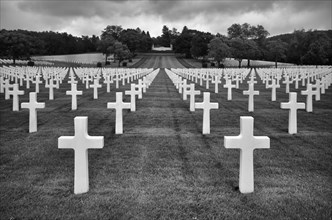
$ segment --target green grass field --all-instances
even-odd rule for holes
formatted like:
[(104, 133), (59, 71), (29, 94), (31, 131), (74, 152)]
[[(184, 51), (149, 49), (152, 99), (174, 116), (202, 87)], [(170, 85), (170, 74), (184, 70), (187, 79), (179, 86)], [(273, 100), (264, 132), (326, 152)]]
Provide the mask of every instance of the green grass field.
[[(270, 102), (271, 90), (267, 90), (260, 80), (255, 89), (260, 91), (260, 95), (255, 97), (255, 113), (247, 113), (247, 96), (242, 95), (242, 90), (248, 90), (244, 82), (238, 90), (233, 90), (233, 101), (227, 101), (227, 90), (220, 86), (218, 94), (213, 93), (214, 86), (210, 86), (211, 100), (219, 103), (219, 110), (211, 110), (211, 135), (202, 135), (202, 111), (189, 112), (189, 101), (184, 101), (162, 68), (142, 100), (137, 100), (137, 112), (124, 111), (124, 135), (114, 135), (115, 110), (106, 109), (106, 103), (115, 101), (115, 92), (129, 90), (130, 84), (123, 86), (116, 90), (113, 83), (111, 93), (106, 93), (106, 86), (99, 90), (99, 100), (93, 100), (92, 89), (86, 90), (83, 84), (78, 84), (78, 89), (83, 91), (83, 96), (78, 96), (78, 110), (71, 112), (71, 97), (64, 94), (71, 86), (65, 81), (55, 93), (55, 100), (48, 101), (48, 90), (43, 87), (38, 95), (38, 102), (46, 102), (46, 108), (38, 111), (38, 132), (28, 134), (29, 118), (27, 109), (11, 112), (12, 104), (11, 100), (4, 100), (4, 93), (0, 95), (0, 219), (332, 219), (332, 91), (331, 87), (321, 97), (321, 101), (314, 101), (314, 113), (298, 110), (298, 133), (294, 135), (288, 134), (288, 111), (280, 109), (280, 102), (288, 102), (288, 96), (285, 92), (285, 85), (278, 89), (276, 102)], [(78, 196), (73, 193), (74, 175), (74, 154), (72, 150), (58, 149), (57, 140), (60, 136), (74, 135), (74, 116), (88, 116), (89, 136), (104, 136), (104, 149), (89, 150), (90, 192)], [(255, 136), (269, 136), (271, 141), (271, 149), (257, 149), (254, 154), (255, 180), (255, 192), (250, 194), (241, 194), (238, 189), (239, 163), (239, 150), (224, 149), (224, 136), (237, 136), (240, 131), (240, 116), (254, 116)], [(145, 61), (143, 67), (150, 65), (172, 65), (176, 58), (166, 58), (162, 56), (158, 62), (154, 57)], [(35, 91), (33, 87), (20, 97), (20, 102), (28, 102), (28, 92)], [(298, 101), (305, 102), (305, 97), (298, 94)], [(292, 84), (291, 91), (299, 92), (303, 87), (296, 90)], [(129, 102), (130, 97), (125, 95), (125, 101)], [(202, 95), (195, 99), (202, 102)], [(204, 92), (206, 88), (195, 86)]]

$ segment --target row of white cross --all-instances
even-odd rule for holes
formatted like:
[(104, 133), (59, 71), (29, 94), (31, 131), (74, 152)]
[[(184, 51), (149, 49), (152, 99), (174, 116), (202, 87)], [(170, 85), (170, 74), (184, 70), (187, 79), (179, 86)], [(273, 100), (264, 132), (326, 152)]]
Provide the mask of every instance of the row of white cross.
[[(88, 192), (89, 188), (89, 182), (88, 159), (88, 149), (99, 149), (103, 148), (104, 144), (104, 136), (88, 136), (88, 117), (84, 116), (79, 116), (74, 119), (75, 132), (75, 136), (62, 136), (58, 138), (58, 148), (63, 149), (73, 149), (75, 153), (74, 159), (75, 161), (74, 188), (74, 193), (77, 194)], [(146, 81), (146, 84), (140, 84), (140, 81), (138, 87), (134, 84), (131, 84), (131, 90), (125, 92), (126, 94), (131, 96), (131, 103), (123, 103), (122, 92), (116, 92), (116, 103), (107, 102), (107, 108), (112, 108), (116, 110), (116, 117), (115, 122), (116, 134), (123, 134), (123, 117), (122, 113), (123, 109), (131, 109), (131, 111), (135, 111), (135, 100), (137, 95), (138, 97), (142, 88), (148, 88), (158, 73), (159, 69), (153, 71), (145, 77)], [(139, 90), (136, 90), (137, 87)]]
[[(59, 148), (67, 148), (74, 149), (75, 153), (75, 166), (74, 189), (74, 194), (84, 193), (89, 190), (88, 163), (88, 149), (92, 149), (103, 148), (104, 144), (104, 138), (101, 136), (92, 137), (88, 135), (88, 127), (87, 117), (75, 117), (74, 124), (75, 122), (75, 137), (70, 137), (64, 136), (59, 138), (58, 143)], [(253, 150), (257, 148), (269, 148), (269, 137), (257, 137), (253, 136), (253, 117), (241, 117), (241, 131), (239, 136), (233, 137), (225, 137), (225, 148), (241, 148), (240, 173), (240, 177), (239, 188), (242, 193), (248, 193), (253, 192), (254, 188), (253, 163)], [(117, 103), (108, 103), (107, 107), (116, 108), (116, 118), (121, 120), (122, 124), (122, 110), (125, 108), (130, 108), (130, 103), (122, 103), (122, 93), (117, 93)], [(200, 103), (196, 103), (194, 107), (205, 109), (209, 102), (209, 93), (205, 93), (207, 102)], [(151, 82), (159, 71), (151, 75), (153, 75)], [(218, 106), (214, 106), (214, 108), (218, 108)], [(132, 84), (131, 88), (133, 88)]]
[[(39, 92), (39, 86), (42, 82), (41, 77), (41, 70), (37, 68), (31, 68), (23, 74), (18, 74), (23, 70), (19, 67), (19, 71), (15, 71), (13, 75), (9, 72), (1, 73), (0, 78), (0, 93), (5, 93), (5, 99), (8, 100), (12, 95), (13, 99), (13, 111), (19, 111), (19, 96), (24, 95), (24, 91), (19, 90), (19, 83), (10, 84), (10, 80), (17, 82), (18, 78), (23, 75), (23, 78), (26, 78), (26, 87), (30, 89), (30, 78), (36, 78), (31, 82), (35, 83), (35, 92), (31, 92), (29, 95), (30, 100), (29, 103), (22, 103), (21, 108), (29, 108), (29, 132), (32, 133), (37, 131), (37, 114), (36, 109), (41, 108), (45, 108), (45, 103), (41, 103), (37, 102), (37, 95)], [(43, 71), (43, 77), (45, 80), (45, 87), (49, 89), (49, 99), (54, 100), (54, 94), (53, 89), (58, 88), (62, 81), (66, 76), (62, 68), (55, 68), (52, 72), (58, 73), (53, 75), (49, 74), (49, 68), (45, 68)], [(148, 77), (143, 77), (143, 80), (139, 78), (138, 85), (132, 86), (131, 90), (126, 92), (126, 94), (131, 95), (131, 110), (135, 112), (135, 100), (132, 96), (132, 93), (138, 94), (140, 100), (142, 97), (142, 88), (145, 93), (145, 91), (150, 82)], [(69, 74), (71, 79), (67, 82), (71, 84), (71, 90), (66, 91), (66, 95), (72, 95), (72, 110), (77, 110), (77, 95), (82, 95), (84, 91), (77, 91), (77, 81), (75, 81), (75, 75), (70, 67)], [(125, 78), (129, 78), (132, 80), (146, 75), (150, 73), (153, 69), (141, 69), (137, 70), (131, 70), (131, 75), (129, 71), (123, 71), (126, 76)], [(94, 98), (98, 99), (98, 93), (97, 88), (101, 88), (96, 78), (91, 88), (94, 88)], [(121, 131), (122, 129), (120, 125), (122, 123), (117, 123), (116, 131)], [(104, 75), (108, 73), (107, 77), (111, 76), (110, 71), (105, 71)], [(53, 76), (55, 80), (57, 84), (53, 84)], [(138, 87), (138, 91), (133, 91)], [(97, 78), (100, 77), (97, 73)]]
[[(240, 135), (235, 137), (224, 136), (224, 144), (225, 148), (236, 148), (240, 149), (240, 161), (239, 184), (239, 190), (243, 193), (249, 193), (254, 191), (254, 180), (253, 173), (254, 175), (253, 160), (253, 150), (259, 148), (270, 148), (270, 140), (267, 136), (255, 137), (253, 134), (253, 125), (254, 117), (242, 116), (240, 118)], [(202, 103), (195, 103), (195, 95), (199, 95), (201, 91), (196, 91), (194, 83), (187, 85), (187, 79), (181, 77), (178, 71), (175, 73), (167, 69), (166, 72), (175, 85), (179, 90), (179, 93), (183, 93), (183, 100), (186, 100), (186, 96), (190, 94), (190, 111), (194, 111), (195, 108), (199, 108), (203, 109), (203, 134), (210, 134), (210, 109), (218, 109), (218, 103), (210, 103), (210, 92), (204, 92), (204, 98)], [(285, 103), (281, 103), (281, 109), (289, 109), (289, 123), (288, 130), (290, 134), (297, 133), (297, 110), (306, 108), (304, 103), (297, 103), (297, 93), (292, 91), (289, 95), (289, 102)], [(319, 79), (316, 79), (316, 87), (317, 89), (314, 94), (311, 83), (307, 84), (307, 90), (300, 93), (303, 95), (307, 95), (307, 107), (309, 104), (308, 112), (312, 111), (312, 95), (316, 94), (321, 92), (319, 85), (320, 85)], [(256, 82), (252, 74), (248, 82), (249, 86), (249, 90), (242, 93), (249, 96), (249, 100), (248, 111), (253, 111), (253, 95), (259, 95), (259, 91), (254, 91), (254, 85)], [(327, 74), (322, 77), (324, 80), (323, 87), (330, 85), (332, 74)], [(229, 83), (230, 80), (226, 78), (226, 85), (230, 88), (231, 83)], [(219, 81), (217, 75), (215, 77), (216, 86)], [(275, 96), (275, 90), (272, 94), (272, 97)], [(274, 81), (272, 78), (272, 85), (275, 85)], [(217, 94), (217, 89), (214, 90)]]
[[(253, 150), (261, 148), (270, 148), (270, 139), (266, 136), (253, 136), (253, 125), (254, 121), (253, 117), (245, 117), (240, 117), (240, 135), (235, 137), (229, 136), (224, 136), (224, 144), (225, 148), (233, 148), (240, 149), (240, 161), (239, 184), (239, 189), (241, 193), (250, 193), (254, 191), (254, 178), (253, 155)], [(166, 70), (166, 72), (171, 80), (172, 80), (176, 87), (182, 88), (184, 96), (183, 98), (185, 101), (185, 97), (188, 93), (191, 98), (191, 102), (190, 106), (193, 106), (198, 109), (203, 109), (203, 134), (210, 134), (210, 109), (218, 109), (219, 107), (218, 103), (210, 103), (210, 92), (203, 92), (204, 97), (202, 103), (195, 103), (195, 95), (199, 95), (201, 91), (194, 91), (194, 83), (190, 84), (190, 90), (186, 92), (187, 86), (186, 79), (182, 80), (180, 76), (176, 74), (169, 70)], [(182, 86), (178, 86), (181, 84), (180, 80), (182, 82)], [(190, 111), (194, 111), (194, 109), (190, 109)], [(180, 94), (182, 92), (179, 90)]]
[[(241, 150), (239, 188), (242, 193), (246, 193), (253, 192), (254, 188), (253, 169), (253, 150), (257, 148), (269, 148), (270, 142), (268, 137), (255, 137), (253, 134), (253, 117), (240, 117), (240, 135), (235, 137), (224, 136), (224, 144), (226, 148), (238, 148)], [(102, 148), (104, 144), (103, 137), (92, 137), (88, 135), (87, 121), (88, 117), (75, 117), (75, 137), (59, 137), (59, 148), (73, 148), (75, 151), (75, 177), (74, 190), (75, 194), (87, 192), (89, 187), (88, 168), (88, 160), (87, 149), (92, 148)], [(195, 91), (195, 84), (187, 85), (187, 80), (181, 78), (181, 76), (171, 71), (166, 70), (167, 74), (172, 80), (175, 85), (183, 95), (185, 101), (190, 94), (190, 110), (203, 109), (203, 134), (210, 134), (210, 109), (218, 109), (218, 103), (210, 103), (210, 93), (204, 93), (204, 99), (202, 103), (195, 103), (195, 95), (199, 95), (200, 91)], [(136, 108), (135, 99), (143, 93), (139, 90), (146, 90), (160, 70), (157, 70), (143, 78), (144, 84), (140, 78), (138, 85), (131, 84), (131, 89), (124, 94), (131, 96), (131, 103), (124, 103), (122, 99), (122, 93), (116, 93), (116, 103), (107, 103), (107, 108), (114, 108), (116, 111), (116, 133), (120, 135), (123, 131), (122, 109), (130, 109), (134, 112)], [(289, 133), (296, 133), (296, 110), (304, 108), (305, 103), (297, 103), (296, 97), (296, 93), (290, 93), (290, 101), (287, 103), (281, 103), (281, 108), (285, 108), (290, 109), (289, 118)], [(30, 93), (30, 103), (22, 103), (21, 108), (29, 108), (30, 112), (30, 120), (36, 119), (36, 109), (45, 107), (45, 103), (38, 103), (36, 100), (36, 93)], [(71, 90), (67, 91), (68, 95), (77, 96), (77, 82), (72, 71), (70, 69), (70, 78)], [(8, 93), (13, 96), (13, 109), (16, 102), (17, 104), (18, 96), (23, 94), (18, 88), (18, 84), (14, 84)], [(246, 91), (249, 97), (255, 95), (254, 86), (255, 80), (252, 74), (249, 81), (249, 90)], [(232, 89), (237, 86), (231, 84), (232, 79), (227, 78), (224, 87)], [(239, 81), (244, 79), (246, 75), (242, 73), (239, 77), (234, 77)], [(86, 74), (77, 74), (81, 80), (86, 79)], [(104, 74), (104, 80), (110, 79), (111, 74)], [(322, 75), (328, 80), (331, 80), (331, 74)], [(266, 74), (259, 77), (268, 80)], [(304, 93), (312, 94), (308, 89)], [(95, 74), (96, 79), (100, 74)], [(218, 76), (214, 81), (218, 82)], [(29, 129), (37, 129), (36, 125), (35, 127)], [(121, 77), (123, 78), (127, 79), (129, 77)], [(15, 109), (19, 104), (15, 105)]]
[[(227, 96), (227, 100), (232, 100), (232, 88), (239, 88), (239, 82), (241, 83), (246, 77), (249, 72), (243, 71), (237, 71), (228, 72), (229, 74), (221, 72), (214, 72), (212, 76), (210, 76), (210, 72), (204, 72), (204, 70), (195, 71), (191, 72), (185, 69), (171, 69), (172, 71), (167, 70), (174, 83), (181, 94), (183, 89), (184, 100), (186, 100), (186, 94), (190, 95), (190, 111), (194, 111), (195, 101), (194, 94), (200, 94), (200, 91), (194, 91), (195, 84), (187, 85), (187, 79), (197, 82), (200, 78), (200, 85), (202, 85), (202, 79), (206, 80), (206, 88), (208, 88), (209, 81), (214, 78), (212, 81), (215, 85), (215, 93), (219, 93), (217, 89), (223, 74), (226, 82), (223, 87), (228, 89)], [(332, 84), (332, 74), (330, 69), (325, 69), (321, 68), (316, 72), (312, 72), (313, 76), (309, 74), (302, 74), (301, 78), (308, 80), (307, 89), (301, 92), (302, 95), (306, 95), (306, 103), (297, 103), (297, 92), (291, 92), (289, 96), (289, 102), (285, 103), (281, 103), (280, 107), (283, 109), (289, 109), (290, 112), (289, 117), (289, 127), (288, 131), (291, 135), (297, 133), (297, 110), (306, 108), (307, 112), (313, 112), (313, 95), (316, 101), (320, 101), (320, 94), (325, 94), (325, 90)], [(266, 85), (266, 88), (271, 88), (272, 92), (271, 101), (276, 101), (276, 88), (280, 88), (280, 81), (282, 78), (282, 70), (266, 72), (259, 70), (257, 73)], [(254, 96), (259, 95), (259, 91), (254, 91), (254, 86), (257, 82), (252, 71), (247, 82), (249, 89), (243, 92), (244, 95), (248, 95), (248, 112), (254, 112)], [(285, 73), (285, 81), (282, 82), (286, 84), (286, 93), (289, 93), (289, 85), (297, 79), (297, 74), (293, 73)], [(208, 108), (208, 104), (206, 104), (207, 108), (204, 112), (203, 121), (203, 134), (209, 131), (207, 119), (209, 118), (208, 113), (211, 108)], [(204, 99), (209, 100), (209, 94), (204, 94)], [(315, 84), (308, 83), (315, 79)], [(236, 81), (234, 86), (231, 81)], [(270, 80), (272, 84), (268, 84)]]

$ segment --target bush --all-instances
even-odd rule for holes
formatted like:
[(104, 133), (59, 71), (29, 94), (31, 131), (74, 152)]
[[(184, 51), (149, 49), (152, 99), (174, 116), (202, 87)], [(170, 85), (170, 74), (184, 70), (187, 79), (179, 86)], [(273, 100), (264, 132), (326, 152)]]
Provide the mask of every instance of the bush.
[(102, 63), (100, 62), (98, 62), (97, 65), (97, 67), (102, 67)]
[(129, 59), (129, 62), (133, 62), (132, 59)]
[(127, 65), (127, 62), (123, 62), (122, 65), (124, 67), (128, 66)]
[(211, 67), (215, 67), (215, 63), (213, 62), (211, 62)]
[(110, 61), (106, 61), (105, 64), (106, 65), (110, 65), (111, 64)]
[(207, 68), (208, 66), (208, 64), (206, 63), (202, 63), (202, 68)]
[(34, 62), (32, 61), (28, 61), (27, 65), (30, 66), (34, 66)]

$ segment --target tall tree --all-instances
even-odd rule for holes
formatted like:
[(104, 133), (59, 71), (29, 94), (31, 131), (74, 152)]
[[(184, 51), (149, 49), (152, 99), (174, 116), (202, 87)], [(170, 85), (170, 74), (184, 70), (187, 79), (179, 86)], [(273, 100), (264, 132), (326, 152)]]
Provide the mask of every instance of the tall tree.
[(103, 39), (108, 38), (112, 37), (113, 39), (118, 40), (123, 29), (121, 26), (113, 25), (108, 25), (102, 32), (101, 36), (101, 40), (105, 40)]
[(108, 36), (107, 38), (105, 37), (98, 42), (97, 50), (103, 54), (105, 55), (105, 65), (107, 62), (107, 57), (114, 52), (113, 47), (116, 41), (112, 36)]
[(241, 66), (242, 60), (246, 58), (245, 44), (243, 40), (243, 39), (238, 38), (234, 38), (230, 40), (230, 50), (233, 58), (239, 62), (239, 63), (238, 67), (241, 68)]
[(202, 35), (195, 35), (192, 39), (191, 43), (191, 47), (190, 51), (193, 57), (197, 58), (199, 57), (203, 57), (203, 56), (207, 55), (208, 51), (208, 45), (206, 44)]
[(127, 30), (123, 30), (120, 34), (119, 41), (126, 45), (128, 45), (127, 46), (131, 52), (135, 53), (140, 47), (141, 39), (142, 38), (141, 31), (136, 29), (125, 29)]
[(111, 50), (114, 53), (115, 57), (118, 61), (118, 66), (120, 67), (121, 62), (124, 60), (129, 58), (130, 54), (130, 52), (127, 46), (118, 41), (116, 41), (113, 46)]
[(169, 47), (168, 46), (170, 45), (171, 41), (171, 32), (167, 26), (165, 24), (162, 29), (161, 42), (160, 41), (161, 46)]
[(311, 43), (308, 50), (304, 56), (302, 57), (301, 58), (302, 63), (305, 63), (311, 65), (322, 65), (328, 63), (328, 54), (330, 49), (331, 51), (331, 43), (330, 41), (321, 39), (320, 41), (315, 41)]
[(0, 40), (1, 44), (0, 48), (4, 48), (6, 53), (11, 56), (13, 60), (13, 64), (15, 64), (16, 59), (17, 59), (24, 56), (28, 56), (30, 55), (32, 44), (31, 46), (32, 37), (29, 36), (25, 34), (17, 32), (5, 31), (7, 32), (3, 32), (0, 36)]
[(246, 58), (248, 61), (248, 68), (250, 65), (250, 60), (257, 58), (261, 53), (262, 47), (264, 46), (266, 38), (269, 34), (269, 32), (265, 30), (262, 25), (253, 26), (247, 23), (241, 24), (235, 24), (231, 25), (228, 29), (228, 35), (230, 39), (239, 39), (243, 41), (241, 47), (238, 47), (240, 43), (239, 40), (232, 41), (236, 48), (233, 49), (233, 53), (240, 56), (236, 58), (239, 62), (239, 66), (241, 66), (241, 61)]
[(242, 26), (239, 24), (233, 24), (227, 29), (228, 33), (228, 37), (231, 39), (236, 38), (242, 38), (243, 35), (242, 30)]
[(269, 41), (267, 45), (267, 47), (271, 55), (275, 62), (275, 68), (277, 68), (277, 62), (286, 57), (285, 54), (287, 49), (287, 45), (286, 43), (281, 41), (282, 40), (279, 40), (275, 41)]
[(214, 60), (218, 62), (218, 67), (220, 67), (220, 62), (224, 60), (230, 53), (230, 49), (226, 43), (224, 42), (219, 38), (215, 38), (211, 40), (208, 46), (209, 47), (209, 51), (208, 56), (215, 59)]

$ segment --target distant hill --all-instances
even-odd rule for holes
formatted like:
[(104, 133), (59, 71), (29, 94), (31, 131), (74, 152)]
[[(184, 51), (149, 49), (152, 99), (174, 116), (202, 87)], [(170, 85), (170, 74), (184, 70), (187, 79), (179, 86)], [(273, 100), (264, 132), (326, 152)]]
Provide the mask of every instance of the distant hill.
[(323, 64), (328, 65), (332, 65), (332, 30), (311, 30), (307, 31), (303, 30), (296, 30), (292, 33), (279, 35), (267, 38), (266, 41), (267, 43), (271, 41), (279, 41), (287, 43), (287, 49), (286, 56), (284, 60), (285, 62), (299, 64), (319, 65)]

